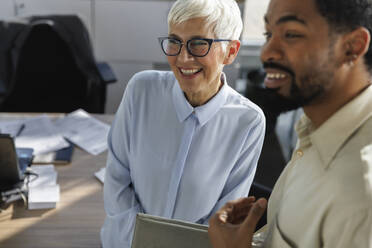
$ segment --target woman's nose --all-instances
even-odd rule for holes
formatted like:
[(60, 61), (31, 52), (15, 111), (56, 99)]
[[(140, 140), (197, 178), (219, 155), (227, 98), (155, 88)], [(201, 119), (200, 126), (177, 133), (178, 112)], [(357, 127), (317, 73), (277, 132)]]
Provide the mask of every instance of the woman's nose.
[(181, 48), (180, 52), (177, 57), (178, 60), (180, 61), (184, 61), (193, 60), (194, 58), (195, 57), (191, 55), (187, 50), (186, 46), (184, 44)]

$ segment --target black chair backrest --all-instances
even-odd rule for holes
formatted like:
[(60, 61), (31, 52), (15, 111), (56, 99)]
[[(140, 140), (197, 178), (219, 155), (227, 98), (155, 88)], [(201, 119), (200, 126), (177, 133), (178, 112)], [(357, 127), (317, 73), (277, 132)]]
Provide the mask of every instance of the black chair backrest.
[(14, 112), (70, 112), (75, 110), (80, 107), (84, 108), (84, 101), (87, 96), (87, 79), (77, 66), (72, 53), (69, 47), (49, 25), (45, 24), (41, 24), (33, 27), (21, 50), (17, 66), (13, 90), (2, 106), (3, 110)]
[(75, 15), (52, 15), (50, 16), (35, 16), (12, 22), (0, 21), (0, 36), (4, 37), (0, 42), (0, 112), (61, 112), (68, 113), (80, 108), (92, 113), (104, 113), (107, 83), (116, 82), (116, 77), (107, 63), (96, 63), (88, 32), (79, 17)]

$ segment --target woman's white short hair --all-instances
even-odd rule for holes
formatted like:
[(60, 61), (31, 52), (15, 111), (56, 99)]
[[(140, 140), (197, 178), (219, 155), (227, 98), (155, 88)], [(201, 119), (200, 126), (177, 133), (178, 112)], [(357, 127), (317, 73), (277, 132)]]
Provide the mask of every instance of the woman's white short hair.
[(207, 26), (212, 28), (216, 38), (238, 40), (241, 34), (243, 26), (239, 6), (235, 0), (177, 0), (173, 5), (168, 15), (168, 29), (170, 29), (170, 25), (175, 24), (179, 24), (193, 18), (205, 18), (206, 24)]

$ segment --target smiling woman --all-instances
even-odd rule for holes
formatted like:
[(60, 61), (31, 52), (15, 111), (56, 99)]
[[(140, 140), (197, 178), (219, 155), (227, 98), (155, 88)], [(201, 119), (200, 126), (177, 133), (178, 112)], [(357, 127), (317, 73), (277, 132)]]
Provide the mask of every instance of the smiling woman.
[(160, 47), (167, 58), (172, 71), (165, 72), (157, 71), (138, 72), (129, 82), (108, 138), (109, 153), (104, 188), (105, 209), (107, 216), (101, 232), (103, 247), (130, 247), (135, 217), (138, 212), (206, 224), (211, 215), (227, 201), (247, 195), (251, 186), (262, 146), (265, 129), (265, 117), (260, 109), (229, 86), (223, 70), (224, 66), (233, 62), (237, 55), (240, 47), (239, 37), (242, 29), (242, 22), (239, 8), (235, 0), (177, 0), (171, 9), (168, 18), (168, 36), (159, 38)]
[[(174, 23), (170, 25), (169, 36), (173, 39), (178, 39), (178, 43), (186, 42), (186, 49), (182, 49), (182, 46), (179, 47), (179, 54), (176, 56), (168, 56), (168, 62), (178, 81), (190, 104), (195, 107), (204, 104), (216, 94), (222, 85), (221, 78), (222, 69), (224, 65), (232, 63), (236, 56), (239, 49), (240, 43), (236, 40), (232, 41), (226, 38), (220, 41), (228, 43), (227, 53), (219, 42), (213, 42), (213, 38), (217, 38), (213, 31), (206, 22), (204, 17), (190, 19), (179, 24)], [(198, 44), (195, 41), (196, 37), (209, 37), (210, 43), (197, 38)], [(198, 57), (192, 52), (198, 52)]]

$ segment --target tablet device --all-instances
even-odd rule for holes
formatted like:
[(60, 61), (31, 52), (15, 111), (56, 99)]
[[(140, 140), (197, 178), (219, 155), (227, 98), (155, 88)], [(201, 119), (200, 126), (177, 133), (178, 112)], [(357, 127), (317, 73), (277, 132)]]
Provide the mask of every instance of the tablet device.
[(139, 213), (137, 214), (135, 228), (131, 248), (147, 248), (151, 247), (172, 248), (212, 248), (208, 236), (208, 226), (193, 223), (189, 222), (153, 216), (151, 215)]
[(13, 138), (7, 134), (0, 134), (0, 191), (4, 191), (12, 189), (22, 184), (24, 177), (25, 170), (32, 160), (33, 149), (28, 148), (24, 148), (16, 149)]

